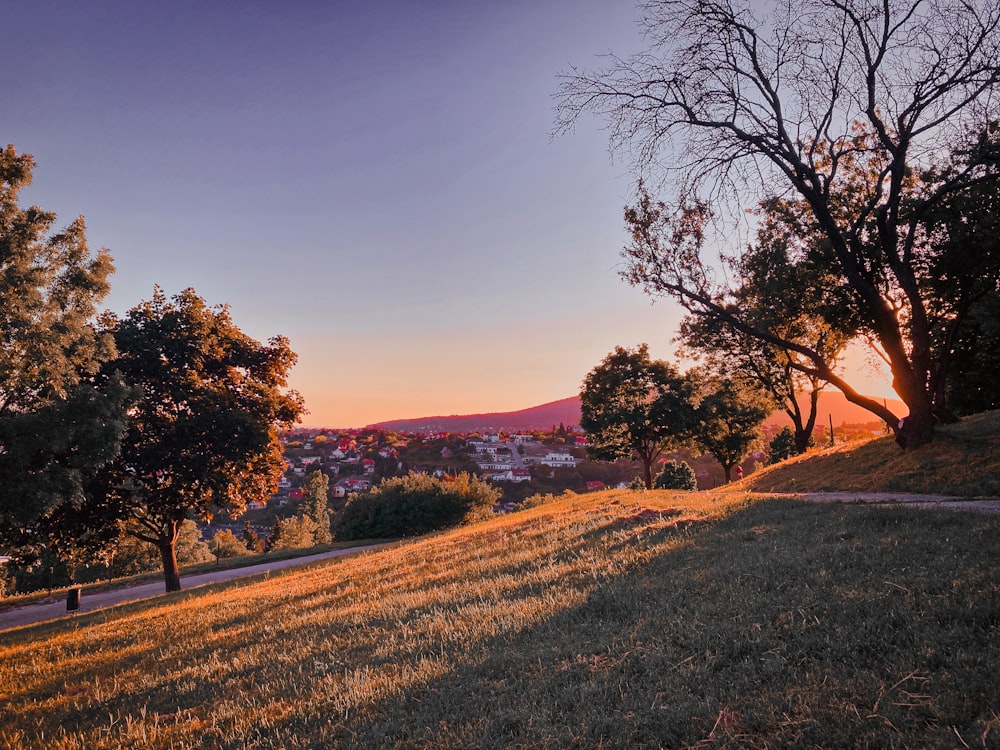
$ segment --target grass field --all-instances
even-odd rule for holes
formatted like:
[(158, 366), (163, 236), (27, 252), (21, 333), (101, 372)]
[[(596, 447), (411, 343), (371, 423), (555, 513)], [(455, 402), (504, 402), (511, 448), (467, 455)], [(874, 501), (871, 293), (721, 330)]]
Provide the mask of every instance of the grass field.
[(835, 491), (928, 493), (969, 497), (1000, 497), (1000, 412), (994, 411), (968, 417), (959, 423), (937, 428), (933, 442), (915, 450), (902, 452), (891, 437), (878, 438), (861, 445), (852, 443), (821, 451), (816, 451), (755, 473), (744, 480), (743, 486), (760, 492)]
[(260, 579), (215, 586), (0, 634), (0, 748), (277, 748), (312, 747), (486, 748), (641, 747), (1000, 747), (1000, 516), (974, 513), (810, 504), (729, 494), (618, 491), (570, 497), (523, 512), (363, 556)]

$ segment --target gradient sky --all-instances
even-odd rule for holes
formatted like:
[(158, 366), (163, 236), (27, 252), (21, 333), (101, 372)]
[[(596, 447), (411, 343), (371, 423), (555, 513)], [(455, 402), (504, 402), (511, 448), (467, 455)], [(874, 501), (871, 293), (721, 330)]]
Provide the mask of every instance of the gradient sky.
[(34, 183), (22, 200), (58, 212), (61, 226), (83, 213), (91, 246), (109, 248), (118, 266), (106, 306), (121, 314), (161, 286), (170, 295), (190, 286), (211, 303), (229, 303), (236, 323), (258, 339), (285, 334), (300, 357), (291, 381), (307, 400), (307, 425), (356, 426), (393, 418), (518, 409), (574, 395), (587, 371), (615, 346), (648, 342), (655, 357), (670, 358), (678, 310), (650, 300), (618, 279), (616, 268), (625, 238), (621, 213), (634, 185), (625, 164), (611, 159), (599, 121), (583, 122), (575, 134), (551, 140), (556, 75), (571, 65), (596, 66), (602, 53), (627, 54), (640, 48), (633, 3), (603, 0), (312, 2), (33, 1), (7, 4), (2, 15), (0, 140), (36, 158)]

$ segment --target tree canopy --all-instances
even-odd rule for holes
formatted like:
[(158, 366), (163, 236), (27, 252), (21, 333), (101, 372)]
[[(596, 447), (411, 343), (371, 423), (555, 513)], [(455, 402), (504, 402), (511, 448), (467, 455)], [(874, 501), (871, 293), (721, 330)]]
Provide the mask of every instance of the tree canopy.
[(723, 468), (726, 481), (731, 481), (732, 468), (742, 461), (760, 438), (762, 424), (774, 408), (773, 400), (757, 384), (745, 379), (737, 379), (725, 377), (708, 377), (700, 381), (698, 401), (695, 411), (694, 441), (717, 459)]
[(96, 310), (109, 291), (108, 280), (113, 271), (111, 256), (105, 249), (93, 255), (87, 245), (84, 220), (79, 217), (62, 230), (54, 231), (56, 215), (35, 206), (22, 208), (17, 204), (21, 190), (30, 184), (34, 162), (30, 155), (17, 153), (12, 145), (0, 150), (0, 534), (10, 542), (27, 542), (38, 518), (54, 512), (63, 504), (83, 503), (87, 477), (116, 455), (124, 425), (124, 402), (128, 392), (115, 377), (102, 375), (101, 366), (115, 355), (113, 338), (95, 330)]
[[(671, 202), (639, 201), (628, 254), (635, 280), (653, 294), (675, 297), (693, 311), (808, 359), (802, 370), (832, 383), (851, 400), (885, 419), (904, 448), (931, 440), (934, 421), (950, 417), (934, 386), (948, 353), (935, 342), (935, 325), (951, 326), (964, 315), (961, 306), (948, 305), (935, 315), (925, 272), (940, 247), (966, 279), (996, 265), (949, 252), (921, 229), (930, 214), (946, 201), (999, 180), (994, 99), (1000, 88), (1000, 8), (994, 0), (808, 0), (797, 3), (752, 3), (747, 0), (653, 0), (642, 5), (648, 50), (628, 59), (614, 58), (603, 72), (571, 71), (560, 88), (560, 128), (571, 128), (583, 112), (597, 112), (609, 121), (612, 147), (630, 153), (639, 172), (655, 174)], [(730, 307), (732, 288), (712, 274), (714, 250), (739, 255), (735, 242), (744, 210), (770, 197), (798, 202), (822, 240), (830, 270), (849, 293), (861, 326), (890, 366), (894, 388), (910, 411), (902, 420), (881, 403), (857, 392), (821, 353), (744, 319)]]
[(673, 366), (662, 360), (651, 360), (646, 343), (634, 349), (616, 347), (584, 379), (580, 395), (581, 405), (581, 427), (588, 435), (588, 453), (592, 459), (606, 460), (633, 457), (643, 464), (645, 487), (652, 488), (652, 463), (666, 450), (682, 441), (690, 431), (692, 416), (689, 387), (686, 381)]
[(168, 300), (158, 288), (150, 301), (140, 303), (120, 319), (110, 316), (103, 321), (118, 346), (118, 357), (106, 366), (139, 392), (132, 405), (120, 454), (104, 474), (103, 501), (88, 522), (106, 525), (119, 518), (131, 518), (130, 533), (157, 546), (161, 554), (167, 591), (180, 588), (174, 547), (181, 522), (190, 517), (210, 518), (217, 508), (239, 515), (250, 501), (265, 502), (276, 489), (283, 467), (277, 430), (295, 422), (304, 410), (299, 395), (287, 388), (287, 374), (296, 359), (285, 338), (278, 336), (263, 344), (246, 335), (235, 325), (226, 306), (211, 307), (190, 288)]

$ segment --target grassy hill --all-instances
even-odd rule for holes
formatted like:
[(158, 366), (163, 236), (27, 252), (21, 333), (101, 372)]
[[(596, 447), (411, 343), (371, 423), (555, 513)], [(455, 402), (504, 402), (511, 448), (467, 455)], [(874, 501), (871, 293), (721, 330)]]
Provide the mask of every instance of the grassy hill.
[(717, 747), (1000, 747), (1000, 517), (994, 515), (763, 499), (743, 492), (725, 494), (617, 491), (565, 497), (544, 506), (347, 560), (185, 592), (0, 635), (0, 748), (195, 748), (388, 747), (410, 748)]
[(755, 473), (745, 480), (742, 486), (758, 492), (834, 491), (931, 493), (970, 497), (1000, 497), (1000, 412), (994, 411), (970, 417), (957, 424), (938, 427), (933, 442), (916, 450), (902, 452), (891, 437), (878, 438), (862, 445), (852, 443), (807, 454)]

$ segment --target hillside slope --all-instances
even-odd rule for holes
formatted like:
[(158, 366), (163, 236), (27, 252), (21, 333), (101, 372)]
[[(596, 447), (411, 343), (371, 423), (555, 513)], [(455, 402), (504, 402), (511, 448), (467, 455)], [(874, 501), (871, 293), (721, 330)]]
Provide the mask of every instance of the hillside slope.
[(915, 450), (902, 451), (891, 437), (878, 438), (863, 444), (852, 443), (809, 453), (755, 473), (743, 480), (742, 486), (761, 492), (836, 491), (929, 493), (971, 497), (981, 496), (1000, 497), (1000, 410), (967, 417), (960, 423), (936, 428), (934, 442)]
[(722, 495), (620, 491), (575, 497), (347, 561), (174, 595), (6, 634), (0, 640), (0, 748), (205, 748), (353, 747), (421, 748), (662, 747), (995, 747), (1000, 740), (1000, 655), (995, 642), (1000, 615), (1000, 516), (798, 503), (785, 500), (755, 501), (741, 492)]

